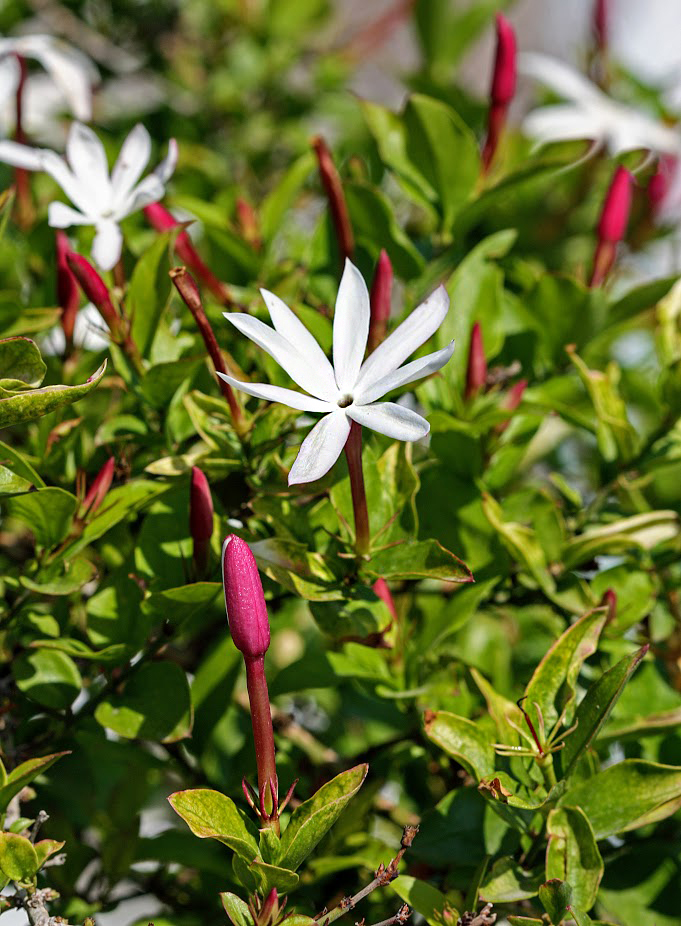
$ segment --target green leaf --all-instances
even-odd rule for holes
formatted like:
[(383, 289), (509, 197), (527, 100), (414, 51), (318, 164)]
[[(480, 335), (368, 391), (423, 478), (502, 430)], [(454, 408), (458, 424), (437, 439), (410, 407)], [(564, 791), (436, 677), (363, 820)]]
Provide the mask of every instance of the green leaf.
[(309, 176), (314, 171), (316, 163), (315, 157), (312, 151), (308, 151), (296, 160), (287, 170), (274, 188), (264, 199), (259, 212), (261, 233), (265, 241), (270, 242), (280, 229), (282, 221), (288, 209), (292, 206), (296, 196)]
[(42, 384), (47, 368), (34, 341), (25, 337), (14, 337), (0, 340), (0, 397), (4, 397), (24, 390), (37, 388)]
[(293, 813), (281, 839), (281, 855), (279, 863), (281, 867), (295, 871), (333, 825), (362, 785), (368, 771), (368, 765), (362, 764), (340, 774), (322, 786), (313, 796), (298, 807)]
[(551, 596), (555, 591), (555, 582), (548, 568), (546, 552), (533, 529), (520, 523), (506, 520), (502, 509), (498, 502), (489, 493), (483, 493), (483, 512), (492, 526), (498, 533), (500, 539), (509, 552), (532, 576), (546, 595)]
[(596, 650), (600, 634), (608, 617), (605, 608), (597, 608), (584, 615), (561, 635), (541, 661), (535, 670), (525, 692), (527, 701), (526, 708), (530, 712), (537, 703), (542, 714), (547, 732), (553, 727), (564, 709), (574, 698), (576, 681), (583, 663)]
[(507, 857), (502, 857), (495, 862), (485, 877), (480, 888), (480, 896), (486, 901), (496, 903), (508, 903), (531, 898), (536, 895), (542, 882), (543, 876), (542, 871), (528, 871), (522, 868), (514, 859)]
[(5, 877), (22, 884), (28, 884), (33, 881), (40, 866), (36, 850), (28, 838), (13, 833), (4, 832), (0, 834), (0, 869)]
[(479, 781), (494, 772), (496, 756), (488, 735), (482, 732), (476, 724), (467, 719), (445, 711), (427, 712), (425, 716), (425, 732), (428, 737), (449, 755), (454, 758), (471, 774)]
[(65, 539), (72, 527), (73, 518), (79, 507), (78, 499), (70, 493), (58, 487), (46, 487), (27, 494), (9, 499), (7, 503), (7, 512), (10, 516), (19, 520), (27, 526), (33, 534), (37, 545), (50, 549), (56, 546)]
[(436, 540), (405, 541), (375, 552), (361, 570), (373, 579), (381, 577), (387, 580), (410, 579), (437, 579), (449, 582), (466, 583), (474, 581), (472, 574), (465, 564)]
[(172, 807), (187, 824), (193, 833), (200, 838), (215, 838), (226, 845), (248, 863), (258, 856), (258, 842), (232, 800), (219, 792), (208, 789), (197, 789), (175, 792), (168, 799)]
[(229, 892), (221, 892), (220, 896), (223, 906), (233, 926), (253, 926), (253, 920), (247, 904), (236, 895)]
[(47, 859), (56, 852), (60, 851), (64, 846), (66, 842), (49, 839), (44, 839), (34, 844), (34, 846), (38, 859), (39, 867), (42, 867)]
[(12, 212), (16, 194), (14, 187), (11, 187), (0, 194), (0, 241), (4, 236), (7, 225)]
[(550, 879), (559, 879), (572, 885), (574, 903), (581, 909), (590, 910), (594, 905), (603, 873), (604, 866), (591, 825), (583, 811), (577, 807), (562, 807), (551, 810), (547, 820), (548, 846), (546, 860), (546, 876)]
[(237, 854), (233, 859), (233, 868), (234, 872), (243, 885), (251, 892), (256, 890), (265, 898), (274, 887), (279, 893), (287, 893), (295, 889), (299, 882), (299, 876), (292, 871), (265, 863), (257, 858), (249, 863)]
[(11, 799), (35, 778), (53, 765), (57, 760), (66, 755), (71, 754), (67, 751), (28, 760), (18, 766), (8, 775), (0, 790), (0, 813), (5, 811)]
[(169, 662), (153, 662), (142, 666), (126, 683), (123, 693), (100, 702), (95, 711), (95, 718), (101, 725), (127, 739), (136, 738), (172, 742), (188, 737), (191, 733), (193, 718), (189, 686), (186, 675), (179, 665)]
[(552, 879), (543, 884), (538, 891), (539, 897), (546, 911), (553, 926), (559, 926), (569, 909), (571, 902), (572, 894), (572, 890), (570, 885), (558, 879)]
[(344, 191), (356, 243), (365, 249), (376, 260), (380, 251), (379, 242), (385, 246), (395, 270), (402, 278), (410, 279), (418, 275), (423, 269), (423, 259), (396, 219), (388, 200), (371, 185), (355, 182), (344, 183)]
[(132, 320), (131, 336), (144, 358), (148, 356), (162, 313), (169, 299), (171, 284), (168, 271), (171, 267), (170, 250), (180, 230), (174, 229), (159, 234), (144, 254), (139, 258), (132, 275), (126, 297), (126, 309)]
[(560, 806), (580, 807), (587, 816), (597, 839), (601, 839), (634, 829), (670, 816), (681, 806), (681, 768), (637, 759), (628, 759), (602, 770), (591, 777), (570, 786), (560, 802)]
[(10, 464), (10, 468), (19, 476), (34, 484), (37, 487), (44, 487), (45, 483), (25, 454), (15, 447), (11, 446), (4, 442), (0, 441), (0, 459), (4, 463)]
[(69, 656), (61, 652), (41, 649), (21, 654), (13, 661), (12, 670), (18, 688), (30, 699), (54, 710), (64, 710), (70, 706), (82, 689), (82, 678), (75, 664)]
[(391, 624), (392, 616), (386, 604), (368, 587), (359, 585), (352, 588), (352, 598), (341, 601), (310, 602), (310, 611), (321, 630), (337, 639), (352, 637), (366, 638), (387, 628)]
[(445, 894), (430, 884), (417, 878), (405, 875), (401, 875), (391, 883), (391, 887), (401, 899), (407, 903), (426, 920), (429, 926), (441, 926), (443, 919), (442, 915), (446, 906), (451, 916), (453, 921), (458, 918), (458, 911), (454, 911), (449, 905)]
[(10, 496), (23, 494), (35, 490), (34, 484), (18, 475), (11, 470), (4, 466), (0, 466), (0, 496)]
[(679, 528), (679, 514), (672, 510), (659, 510), (646, 512), (617, 520), (600, 527), (588, 529), (574, 537), (566, 546), (564, 554), (564, 564), (566, 569), (570, 569), (581, 563), (601, 554), (615, 555), (633, 549), (651, 550), (660, 544), (670, 541), (678, 536)]
[(167, 406), (175, 393), (184, 382), (192, 378), (201, 365), (205, 362), (203, 358), (185, 358), (168, 362), (156, 363), (143, 377), (140, 388), (144, 397), (153, 408), (162, 409)]
[(154, 613), (172, 622), (173, 626), (177, 626), (195, 614), (205, 610), (213, 604), (221, 593), (223, 588), (222, 583), (214, 582), (198, 582), (191, 584), (167, 589), (151, 594), (144, 602), (144, 612)]
[[(625, 685), (647, 652), (649, 646), (645, 646), (634, 654), (623, 658), (590, 686), (579, 705), (574, 718), (577, 728), (566, 740), (564, 749), (560, 753), (559, 758), (564, 776), (568, 776), (578, 760), (589, 747), (598, 734), (620, 696)], [(579, 906), (585, 905), (578, 901)], [(590, 909), (591, 904), (584, 909)]]
[(84, 557), (77, 557), (71, 560), (58, 562), (55, 566), (39, 571), (35, 577), (22, 575), (19, 581), (24, 587), (42, 595), (57, 596), (68, 595), (80, 589), (92, 579), (96, 572), (96, 568), (92, 562)]
[(106, 368), (106, 359), (99, 368), (84, 384), (75, 386), (57, 385), (28, 390), (8, 397), (0, 397), (0, 429), (24, 421), (29, 421), (45, 415), (59, 408), (70, 405), (87, 395), (98, 385), (104, 375)]

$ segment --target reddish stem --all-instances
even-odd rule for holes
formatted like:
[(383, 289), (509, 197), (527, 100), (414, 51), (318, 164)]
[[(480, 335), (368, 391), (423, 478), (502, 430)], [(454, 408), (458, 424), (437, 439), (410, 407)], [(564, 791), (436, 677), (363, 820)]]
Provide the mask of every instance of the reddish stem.
[[(17, 196), (17, 213), (20, 225), (25, 228), (31, 225), (33, 217), (33, 210), (30, 186), (29, 171), (21, 167), (16, 167), (14, 173)], [(19, 68), (19, 80), (17, 86), (15, 98), (15, 131), (14, 135), (16, 142), (22, 144), (26, 144), (26, 137), (23, 126), (23, 102), (25, 86), (27, 75), (27, 68), (25, 58), (20, 54), (15, 55)]]
[(355, 548), (358, 556), (363, 556), (368, 553), (370, 545), (370, 535), (367, 500), (364, 482), (362, 463), (362, 432), (361, 427), (358, 423), (353, 421), (344, 449), (348, 465), (350, 480), (355, 526)]
[[(276, 812), (278, 795), (277, 790), (277, 779), (273, 730), (269, 697), (264, 665), (264, 654), (256, 657), (244, 655), (247, 675), (247, 684), (255, 748), (260, 797), (264, 796), (266, 813)], [(278, 829), (278, 820), (274, 820), (275, 829)]]

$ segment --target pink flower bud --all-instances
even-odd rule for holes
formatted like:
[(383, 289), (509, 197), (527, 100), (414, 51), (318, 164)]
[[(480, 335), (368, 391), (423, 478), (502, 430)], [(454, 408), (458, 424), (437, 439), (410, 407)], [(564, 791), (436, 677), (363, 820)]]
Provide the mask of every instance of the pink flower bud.
[(598, 225), (598, 238), (602, 241), (616, 243), (622, 240), (626, 232), (632, 200), (633, 182), (633, 177), (630, 172), (620, 166), (616, 170), (605, 200)]
[(606, 48), (608, 36), (608, 0), (595, 0), (593, 10), (592, 28), (598, 49), (602, 51)]
[(244, 197), (237, 197), (235, 204), (236, 211), (241, 233), (246, 241), (250, 244), (257, 250), (260, 248), (262, 243), (260, 234), (258, 217), (252, 205)]
[(493, 104), (508, 105), (514, 97), (516, 86), (516, 41), (515, 32), (509, 21), (500, 13), (496, 13), (496, 26), (497, 44), (490, 96)]
[(209, 484), (203, 472), (197, 467), (193, 467), (190, 488), (190, 531), (193, 542), (193, 559), (196, 571), (201, 578), (206, 571), (209, 557), (210, 543), (213, 531), (213, 504)]
[(114, 475), (115, 463), (114, 457), (110, 457), (98, 473), (84, 499), (82, 505), (83, 514), (93, 514), (102, 503), (112, 484)]
[(248, 660), (264, 656), (270, 644), (270, 627), (260, 577), (255, 559), (247, 543), (236, 535), (229, 535), (223, 545), (222, 556), (224, 595), (230, 631), (235, 645)]
[(104, 319), (112, 334), (119, 333), (121, 326), (121, 319), (114, 307), (107, 287), (102, 278), (86, 258), (70, 250), (66, 255), (66, 261), (69, 268), (77, 280), (87, 299), (93, 303)]
[(391, 262), (387, 252), (383, 249), (379, 255), (370, 295), (371, 314), (368, 345), (369, 351), (373, 351), (385, 337), (391, 309), (391, 295), (393, 279), (393, 271)]
[(60, 229), (56, 234), (57, 292), (58, 303), (62, 310), (61, 323), (67, 343), (72, 344), (75, 322), (80, 302), (80, 295), (77, 282), (67, 263), (66, 257), (70, 250), (68, 236)]
[(355, 246), (353, 232), (340, 176), (334, 162), (330, 151), (324, 139), (318, 136), (311, 143), (317, 157), (320, 179), (325, 190), (342, 260), (353, 257)]
[[(227, 286), (218, 279), (204, 262), (196, 250), (186, 230), (182, 230), (178, 235), (175, 241), (175, 250), (180, 259), (190, 268), (221, 303), (228, 305), (232, 302), (231, 294)], [(143, 211), (150, 224), (159, 232), (165, 232), (181, 225), (164, 206), (157, 202), (146, 206)]]
[(479, 392), (485, 386), (487, 375), (487, 367), (480, 323), (476, 322), (473, 327), (471, 332), (466, 379), (466, 387), (465, 394), (466, 398), (470, 398)]
[(397, 614), (394, 602), (390, 590), (384, 578), (378, 578), (373, 584), (372, 589), (377, 596), (379, 598), (385, 603), (389, 610), (393, 620), (397, 620)]
[(617, 594), (612, 588), (608, 588), (604, 593), (599, 604), (600, 607), (607, 606), (607, 617), (606, 622), (611, 623), (615, 619), (617, 612)]
[(507, 410), (512, 411), (516, 409), (520, 403), (525, 390), (528, 384), (527, 380), (520, 380), (511, 387), (504, 399), (503, 406)]

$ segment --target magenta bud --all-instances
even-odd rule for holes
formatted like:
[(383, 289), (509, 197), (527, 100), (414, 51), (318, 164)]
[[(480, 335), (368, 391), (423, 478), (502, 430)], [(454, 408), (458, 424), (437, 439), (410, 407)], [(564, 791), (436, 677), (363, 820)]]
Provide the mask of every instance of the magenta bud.
[(602, 51), (607, 47), (608, 31), (608, 0), (595, 0), (593, 10), (592, 28), (598, 49)]
[(322, 137), (318, 136), (312, 140), (312, 146), (317, 158), (320, 179), (326, 194), (340, 252), (343, 259), (352, 258), (355, 248), (354, 236), (341, 179), (332, 157), (330, 150)]
[(370, 303), (371, 311), (369, 337), (369, 351), (374, 350), (382, 341), (385, 337), (391, 309), (391, 297), (393, 278), (393, 271), (390, 259), (386, 251), (382, 249), (379, 256), (372, 284), (370, 296)]
[(607, 607), (607, 616), (606, 623), (610, 623), (615, 619), (617, 611), (617, 593), (611, 588), (607, 588), (603, 595), (599, 605), (601, 607)]
[(397, 620), (397, 613), (393, 599), (389, 588), (385, 580), (381, 576), (373, 584), (372, 589), (377, 596), (379, 598), (385, 603), (389, 610), (393, 620)]
[(108, 288), (101, 277), (87, 259), (72, 251), (66, 253), (66, 261), (69, 268), (77, 280), (86, 298), (94, 304), (104, 319), (112, 334), (119, 333), (121, 320), (112, 303)]
[(264, 656), (270, 644), (270, 627), (260, 577), (255, 559), (247, 543), (236, 535), (230, 535), (224, 542), (222, 552), (223, 580), (226, 608), (231, 636), (237, 649), (246, 657), (251, 659)]
[(112, 484), (114, 475), (115, 463), (114, 457), (110, 457), (98, 473), (93, 482), (83, 501), (82, 507), (84, 514), (93, 514), (102, 503)]
[(196, 570), (200, 578), (206, 571), (209, 558), (210, 542), (213, 531), (213, 504), (210, 488), (205, 475), (198, 467), (192, 467), (190, 490), (190, 532), (193, 542), (193, 559)]
[(59, 229), (56, 233), (57, 293), (58, 303), (62, 310), (61, 324), (67, 343), (72, 343), (76, 317), (80, 302), (80, 295), (77, 282), (67, 262), (67, 255), (70, 250), (69, 240), (65, 233)]
[(487, 368), (480, 322), (475, 322), (471, 332), (466, 379), (466, 387), (465, 394), (466, 398), (471, 398), (486, 386)]
[(516, 86), (516, 41), (515, 32), (509, 20), (500, 13), (496, 13), (496, 32), (497, 40), (495, 60), (490, 94), (491, 102), (497, 105), (508, 105), (514, 97)]
[(506, 395), (503, 404), (504, 408), (510, 411), (514, 411), (519, 405), (525, 390), (528, 384), (527, 380), (520, 380), (512, 386)]
[(626, 232), (632, 200), (633, 182), (633, 177), (630, 172), (620, 166), (615, 173), (605, 199), (598, 225), (598, 240), (616, 243), (622, 240)]

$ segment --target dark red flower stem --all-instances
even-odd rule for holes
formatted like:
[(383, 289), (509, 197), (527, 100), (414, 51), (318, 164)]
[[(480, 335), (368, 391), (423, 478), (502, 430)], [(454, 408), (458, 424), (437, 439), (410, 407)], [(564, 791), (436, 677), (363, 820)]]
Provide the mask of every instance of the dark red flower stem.
[[(176, 267), (169, 272), (172, 281), (182, 299), (194, 318), (214, 367), (215, 371), (228, 375), (228, 371), (212, 328), (204, 310), (196, 282), (184, 267)], [(234, 425), (238, 433), (243, 432), (243, 414), (232, 389), (228, 383), (218, 377), (219, 386), (223, 395), (229, 406)]]
[[(16, 167), (14, 173), (17, 201), (17, 215), (20, 226), (25, 229), (30, 226), (33, 220), (33, 209), (30, 186), (29, 171), (21, 167)], [(23, 125), (23, 108), (24, 94), (27, 75), (27, 67), (25, 59), (22, 55), (15, 55), (19, 68), (19, 80), (17, 86), (15, 98), (15, 128), (14, 139), (21, 144), (26, 144), (26, 136)]]
[(262, 801), (264, 796), (264, 808), (266, 813), (275, 815), (271, 823), (276, 832), (279, 833), (279, 823), (276, 815), (278, 799), (278, 782), (276, 769), (273, 730), (269, 697), (264, 665), (264, 654), (257, 656), (244, 655), (247, 677), (247, 685), (255, 747), (259, 791)]
[(355, 549), (358, 556), (363, 557), (368, 553), (370, 546), (370, 536), (368, 510), (362, 464), (362, 432), (361, 427), (358, 423), (353, 421), (344, 449), (348, 465), (350, 480), (355, 526)]
[(340, 177), (327, 144), (321, 136), (317, 136), (311, 142), (317, 158), (320, 178), (327, 197), (341, 257), (343, 261), (347, 258), (352, 258), (355, 248), (354, 236), (351, 224), (346, 201)]

